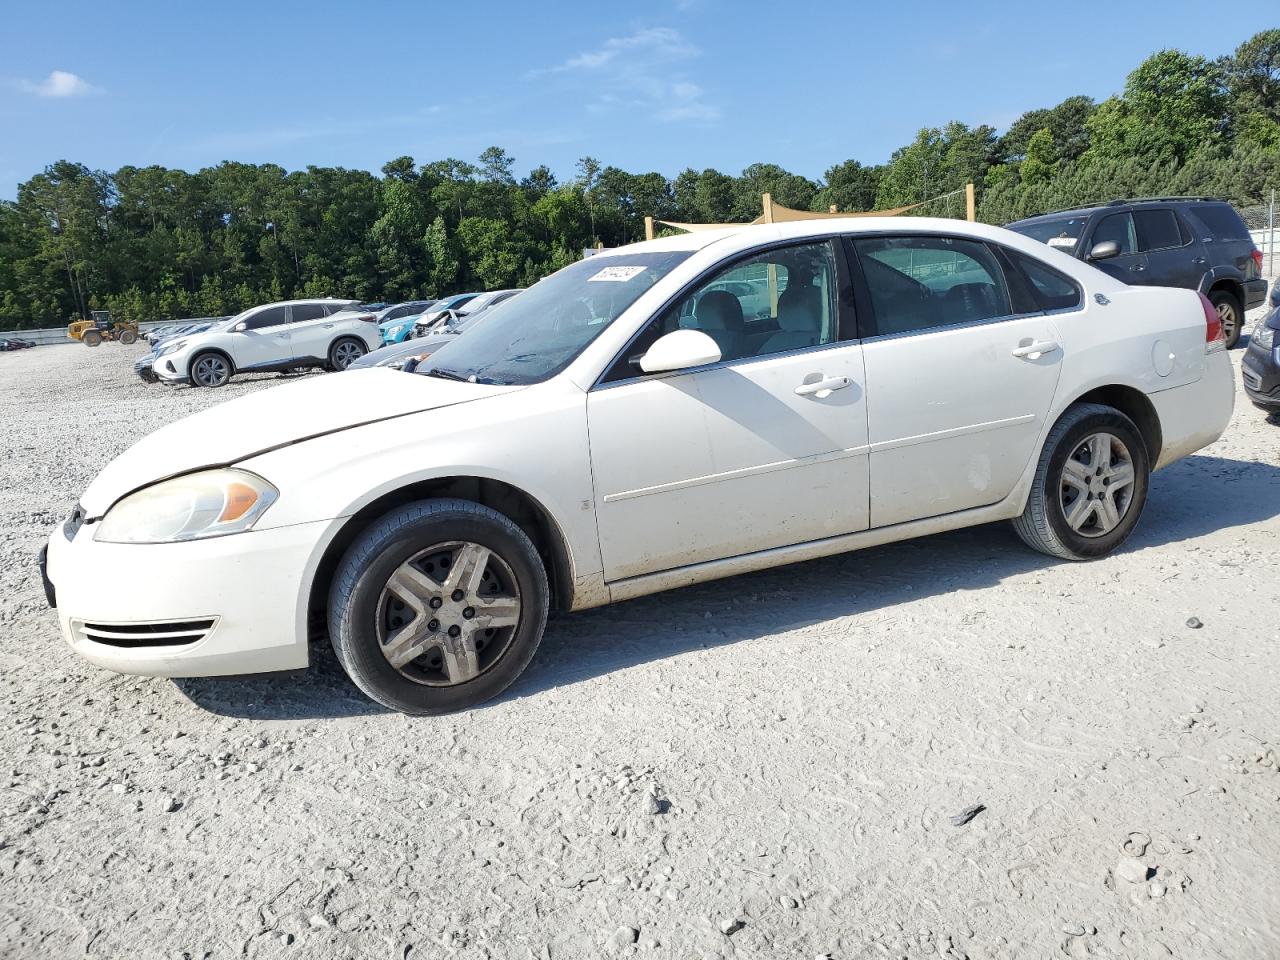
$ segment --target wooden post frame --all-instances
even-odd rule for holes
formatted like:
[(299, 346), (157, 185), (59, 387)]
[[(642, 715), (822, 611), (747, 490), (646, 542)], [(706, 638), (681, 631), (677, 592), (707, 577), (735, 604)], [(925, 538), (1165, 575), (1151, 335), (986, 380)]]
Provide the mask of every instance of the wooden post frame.
[(966, 217), (969, 222), (976, 222), (976, 207), (975, 186), (973, 182), (968, 182), (965, 187), (966, 203)]
[(646, 240), (653, 240), (655, 236), (654, 218), (651, 216), (647, 216), (644, 218), (645, 226), (645, 234)]

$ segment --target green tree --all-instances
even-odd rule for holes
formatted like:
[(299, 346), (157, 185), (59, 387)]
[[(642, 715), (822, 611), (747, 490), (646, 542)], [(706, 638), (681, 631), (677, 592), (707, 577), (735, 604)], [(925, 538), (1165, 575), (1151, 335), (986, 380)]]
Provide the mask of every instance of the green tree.
[(1103, 101), (1087, 120), (1091, 143), (1085, 158), (1114, 160), (1136, 157), (1148, 162), (1181, 162), (1205, 145), (1218, 142), (1224, 133), (1227, 102), (1222, 68), (1204, 58), (1166, 49), (1149, 57), (1128, 77), (1123, 94)]

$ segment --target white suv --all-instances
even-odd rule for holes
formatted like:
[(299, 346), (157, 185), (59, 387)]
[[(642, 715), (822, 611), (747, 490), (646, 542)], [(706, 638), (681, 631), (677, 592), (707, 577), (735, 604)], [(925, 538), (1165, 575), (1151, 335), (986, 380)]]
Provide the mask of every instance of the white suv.
[(253, 371), (277, 371), (318, 366), (341, 370), (380, 344), (380, 334), (374, 314), (353, 311), (356, 301), (329, 299), (283, 301), (251, 308), (202, 333), (178, 338), (162, 347), (153, 361), (153, 371), (161, 381), (208, 387), (222, 387), (234, 373)]

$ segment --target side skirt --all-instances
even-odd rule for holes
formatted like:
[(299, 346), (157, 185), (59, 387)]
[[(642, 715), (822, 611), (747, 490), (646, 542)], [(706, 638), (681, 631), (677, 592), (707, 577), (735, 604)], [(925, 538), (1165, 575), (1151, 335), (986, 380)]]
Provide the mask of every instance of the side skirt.
[(800, 562), (952, 530), (1013, 518), (1021, 512), (1021, 501), (1016, 494), (992, 505), (784, 547), (780, 547), (619, 580), (608, 584), (611, 603), (662, 591), (792, 563)]

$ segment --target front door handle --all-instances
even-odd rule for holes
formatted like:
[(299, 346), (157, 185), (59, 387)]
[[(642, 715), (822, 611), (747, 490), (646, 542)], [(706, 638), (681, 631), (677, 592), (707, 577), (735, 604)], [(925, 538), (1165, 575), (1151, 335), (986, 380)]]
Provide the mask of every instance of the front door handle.
[(799, 396), (814, 396), (820, 399), (824, 398), (834, 391), (848, 387), (852, 381), (846, 376), (841, 376), (821, 379), (810, 383), (803, 383), (794, 389), (794, 393)]
[(1131, 272), (1142, 272), (1147, 268), (1141, 264), (1135, 264), (1129, 268)]
[(1035, 360), (1046, 354), (1052, 353), (1060, 349), (1059, 344), (1052, 341), (1038, 341), (1018, 346), (1012, 352), (1012, 356), (1022, 359)]

